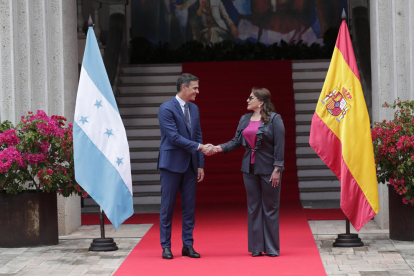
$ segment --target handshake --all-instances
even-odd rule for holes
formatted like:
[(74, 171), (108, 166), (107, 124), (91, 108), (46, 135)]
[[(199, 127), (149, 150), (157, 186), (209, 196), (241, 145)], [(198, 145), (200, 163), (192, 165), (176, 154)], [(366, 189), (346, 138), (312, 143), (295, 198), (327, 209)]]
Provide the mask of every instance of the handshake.
[(206, 156), (210, 156), (223, 151), (221, 147), (222, 146), (215, 146), (211, 144), (204, 144), (206, 145), (201, 145), (201, 149), (200, 149)]

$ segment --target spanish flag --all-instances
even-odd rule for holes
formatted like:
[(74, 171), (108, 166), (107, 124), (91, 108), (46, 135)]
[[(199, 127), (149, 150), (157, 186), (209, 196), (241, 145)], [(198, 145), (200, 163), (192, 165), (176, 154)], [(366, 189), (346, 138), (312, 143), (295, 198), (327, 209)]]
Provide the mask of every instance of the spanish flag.
[(369, 117), (366, 106), (354, 53), (347, 26), (344, 19), (341, 25), (333, 54), (326, 78), (312, 120), (309, 144), (319, 156), (341, 181), (341, 207), (344, 213), (354, 227), (358, 231), (379, 212), (379, 206), (377, 181)]

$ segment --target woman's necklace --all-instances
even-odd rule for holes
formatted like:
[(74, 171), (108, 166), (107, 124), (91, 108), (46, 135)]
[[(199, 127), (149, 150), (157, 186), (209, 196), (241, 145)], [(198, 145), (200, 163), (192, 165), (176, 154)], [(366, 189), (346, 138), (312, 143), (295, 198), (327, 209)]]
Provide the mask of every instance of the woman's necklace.
[(252, 113), (254, 114), (252, 115), (250, 120), (253, 121), (260, 121), (261, 119), (261, 115), (260, 114), (256, 115), (256, 113)]

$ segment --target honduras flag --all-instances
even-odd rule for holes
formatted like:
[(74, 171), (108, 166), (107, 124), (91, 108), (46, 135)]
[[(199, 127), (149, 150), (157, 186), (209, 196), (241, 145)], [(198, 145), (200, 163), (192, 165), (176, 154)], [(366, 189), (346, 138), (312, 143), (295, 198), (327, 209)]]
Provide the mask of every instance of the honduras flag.
[(132, 182), (129, 149), (126, 133), (104, 65), (93, 28), (89, 26), (83, 60), (77, 96), (73, 129), (74, 158), (75, 166), (75, 179), (91, 197), (97, 202), (113, 225), (115, 229), (133, 214), (133, 201)]

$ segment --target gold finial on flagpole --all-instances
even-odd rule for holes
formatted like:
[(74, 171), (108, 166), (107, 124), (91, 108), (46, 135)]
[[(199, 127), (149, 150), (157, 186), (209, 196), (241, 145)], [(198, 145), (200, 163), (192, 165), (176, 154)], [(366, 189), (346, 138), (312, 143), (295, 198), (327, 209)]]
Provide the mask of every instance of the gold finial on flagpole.
[(346, 20), (346, 13), (344, 7), (342, 13), (341, 18), (342, 20)]
[(89, 15), (88, 25), (89, 27), (93, 27), (94, 24), (93, 23), (91, 15)]

